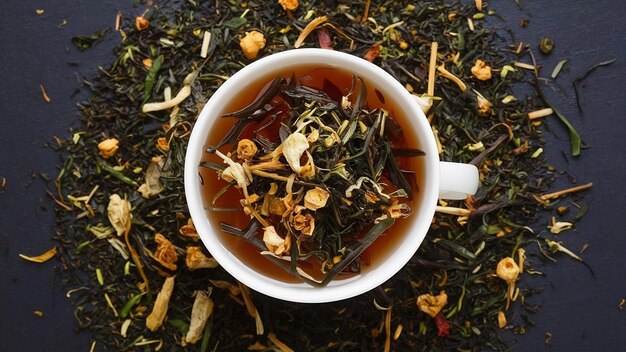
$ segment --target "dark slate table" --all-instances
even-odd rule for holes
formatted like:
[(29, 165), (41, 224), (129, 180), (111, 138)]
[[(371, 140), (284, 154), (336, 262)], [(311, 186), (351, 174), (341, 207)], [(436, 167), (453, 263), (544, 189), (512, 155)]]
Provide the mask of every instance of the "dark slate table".
[[(548, 126), (546, 151), (550, 163), (567, 172), (580, 183), (594, 182), (593, 189), (585, 194), (590, 206), (589, 212), (576, 228), (561, 235), (567, 246), (578, 251), (585, 242), (591, 244), (583, 256), (596, 273), (595, 279), (586, 267), (561, 256), (558, 264), (542, 267), (547, 277), (533, 280), (545, 289), (532, 300), (542, 306), (540, 313), (531, 317), (537, 324), (524, 335), (516, 336), (518, 351), (552, 350), (557, 351), (624, 351), (626, 347), (626, 310), (618, 308), (621, 299), (626, 297), (626, 236), (624, 223), (626, 208), (626, 92), (626, 23), (626, 2), (606, 0), (590, 1), (575, 0), (521, 1), (522, 9), (512, 0), (501, 0), (488, 3), (510, 23), (519, 41), (536, 44), (542, 35), (550, 36), (557, 44), (553, 54), (543, 60), (545, 77), (561, 58), (569, 58), (568, 70), (560, 74), (556, 83), (544, 88), (550, 99), (577, 127), (588, 147), (579, 158), (564, 157), (569, 151), (568, 135), (554, 117), (545, 119)], [(19, 252), (38, 254), (50, 248), (54, 218), (40, 173), (55, 176), (59, 157), (43, 145), (55, 135), (65, 136), (69, 126), (76, 123), (75, 92), (80, 86), (79, 78), (95, 75), (98, 66), (113, 61), (112, 47), (120, 41), (118, 35), (109, 35), (99, 46), (80, 54), (70, 41), (73, 36), (89, 34), (106, 27), (112, 27), (118, 10), (131, 17), (141, 14), (144, 8), (133, 8), (130, 1), (91, 1), (77, 0), (35, 1), (8, 0), (3, 2), (0, 13), (0, 179), (6, 178), (6, 192), (0, 195), (0, 347), (4, 351), (88, 351), (92, 342), (88, 333), (76, 333), (72, 310), (63, 288), (55, 279), (55, 261), (37, 265), (18, 259)], [(581, 92), (582, 114), (577, 111), (571, 81), (592, 64), (613, 58), (617, 60), (613, 65), (598, 69), (585, 80)], [(53, 101), (45, 103), (39, 88), (41, 83)], [(546, 331), (552, 334), (551, 345), (544, 344)], [(520, 19), (529, 19), (526, 29), (518, 26)], [(34, 316), (33, 310), (45, 312), (43, 317)], [(36, 14), (36, 9), (46, 10), (40, 15)]]

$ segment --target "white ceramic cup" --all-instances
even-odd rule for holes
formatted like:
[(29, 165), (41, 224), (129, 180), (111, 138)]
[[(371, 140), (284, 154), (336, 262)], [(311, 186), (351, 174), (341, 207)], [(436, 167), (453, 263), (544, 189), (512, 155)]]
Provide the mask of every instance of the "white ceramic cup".
[[(283, 300), (306, 303), (318, 303), (336, 301), (356, 296), (379, 286), (399, 271), (415, 253), (426, 235), (433, 218), (438, 198), (463, 199), (469, 194), (475, 194), (479, 183), (478, 170), (472, 165), (439, 161), (435, 139), (429, 122), (414, 98), (400, 83), (378, 66), (352, 55), (336, 51), (323, 49), (295, 49), (271, 55), (249, 64), (224, 82), (205, 105), (196, 122), (189, 141), (185, 162), (185, 173), (184, 177), (186, 197), (190, 213), (199, 236), (211, 254), (225, 270), (238, 280), (255, 291)], [(410, 126), (401, 127), (413, 129), (419, 141), (419, 147), (424, 153), (423, 186), (420, 190), (419, 208), (410, 215), (408, 231), (390, 252), (388, 258), (366, 272), (347, 279), (333, 281), (324, 287), (314, 287), (304, 283), (288, 283), (264, 276), (242, 262), (220, 241), (219, 224), (211, 222), (206, 212), (199, 170), (199, 163), (205, 151), (206, 139), (215, 121), (220, 118), (229, 102), (236, 98), (239, 90), (262, 76), (266, 77), (273, 72), (283, 72), (291, 67), (302, 67), (303, 65), (319, 67), (335, 67), (352, 73), (375, 85), (387, 97), (392, 97), (395, 103), (409, 119)]]

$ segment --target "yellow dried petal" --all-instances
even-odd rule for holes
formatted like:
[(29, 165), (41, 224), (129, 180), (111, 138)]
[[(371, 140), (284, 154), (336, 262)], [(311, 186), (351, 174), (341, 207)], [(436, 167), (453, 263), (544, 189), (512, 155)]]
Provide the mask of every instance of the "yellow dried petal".
[(509, 257), (505, 257), (499, 262), (497, 266), (497, 276), (501, 279), (508, 283), (514, 282), (516, 281), (520, 271), (519, 267), (513, 258)]
[(38, 263), (42, 263), (47, 261), (55, 256), (57, 252), (57, 248), (53, 246), (53, 248), (40, 255), (36, 256), (29, 256), (22, 254), (18, 254), (21, 258), (29, 261)]
[(177, 267), (176, 263), (178, 259), (175, 247), (173, 245), (170, 241), (161, 234), (155, 234), (155, 242), (157, 243), (157, 247), (154, 253), (153, 257), (162, 265), (172, 271), (176, 271)]
[(507, 326), (507, 320), (505, 315), (504, 312), (500, 311), (499, 311), (497, 315), (498, 325), (501, 329)]
[(248, 139), (243, 139), (238, 142), (237, 151), (236, 149), (237, 156), (239, 159), (244, 160), (250, 160), (258, 151), (256, 144), (252, 141)]
[(257, 31), (252, 31), (250, 32), (246, 32), (246, 35), (240, 39), (240, 46), (244, 54), (248, 59), (253, 60), (258, 56), (258, 52), (266, 46), (266, 40), (263, 34)]
[(263, 240), (266, 246), (271, 252), (275, 252), (278, 247), (284, 246), (285, 240), (278, 235), (274, 227), (275, 226), (269, 226), (265, 228), (264, 233)]
[(299, 5), (298, 0), (278, 0), (278, 2), (282, 7), (285, 11), (292, 11), (298, 8)]
[(425, 313), (434, 318), (441, 310), (447, 303), (448, 297), (445, 291), (441, 291), (439, 295), (435, 296), (430, 294), (426, 294), (420, 295), (417, 299), (417, 305), (420, 310)]
[(479, 59), (477, 59), (474, 66), (471, 69), (472, 74), (478, 79), (483, 81), (488, 80), (492, 78), (492, 74), (491, 72), (492, 68), (489, 66), (483, 61)]
[(569, 222), (555, 222), (550, 226), (548, 226), (550, 232), (554, 234), (558, 234), (563, 231), (570, 229), (573, 227), (573, 223)]
[(168, 310), (169, 304), (174, 287), (174, 282), (175, 276), (171, 276), (166, 278), (161, 289), (156, 298), (152, 311), (146, 320), (146, 326), (149, 330), (154, 331), (162, 325)]
[(99, 143), (98, 146), (99, 153), (103, 158), (107, 159), (115, 155), (119, 148), (119, 142), (117, 139), (113, 138), (109, 138)]
[(219, 265), (215, 259), (210, 257), (205, 256), (200, 247), (192, 246), (187, 248), (185, 261), (186, 265), (189, 270), (193, 270), (207, 268), (214, 268)]

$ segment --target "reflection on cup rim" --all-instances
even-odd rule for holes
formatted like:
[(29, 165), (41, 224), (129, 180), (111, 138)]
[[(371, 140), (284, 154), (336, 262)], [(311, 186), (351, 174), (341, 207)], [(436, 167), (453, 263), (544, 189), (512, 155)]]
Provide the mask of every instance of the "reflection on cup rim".
[[(196, 122), (189, 141), (185, 162), (185, 173), (184, 177), (186, 197), (190, 213), (197, 231), (205, 246), (223, 268), (238, 280), (255, 291), (283, 300), (306, 303), (322, 303), (350, 298), (368, 291), (380, 285), (397, 273), (411, 258), (425, 237), (434, 214), (439, 188), (439, 161), (435, 140), (426, 117), (408, 91), (390, 75), (379, 67), (367, 61), (348, 54), (326, 49), (294, 49), (271, 55), (254, 62), (241, 69), (220, 86), (203, 108)], [(356, 74), (371, 82), (375, 82), (378, 89), (393, 97), (395, 103), (405, 111), (408, 116), (414, 116), (410, 123), (420, 141), (420, 148), (425, 152), (424, 189), (420, 189), (421, 197), (420, 206), (412, 215), (408, 234), (390, 254), (390, 258), (368, 272), (346, 279), (333, 281), (326, 287), (315, 287), (302, 283), (287, 283), (263, 276), (245, 265), (221, 243), (215, 231), (220, 229), (210, 223), (204, 209), (198, 166), (204, 151), (204, 144), (213, 122), (236, 93), (239, 87), (253, 81), (262, 74), (302, 65), (322, 65), (326, 67), (338, 67)]]

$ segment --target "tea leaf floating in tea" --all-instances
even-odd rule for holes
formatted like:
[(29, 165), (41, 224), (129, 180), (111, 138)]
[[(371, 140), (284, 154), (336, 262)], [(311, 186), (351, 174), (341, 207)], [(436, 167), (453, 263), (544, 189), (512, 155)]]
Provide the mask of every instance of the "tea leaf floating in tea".
[[(577, 197), (578, 212), (553, 214), (556, 222), (576, 224), (587, 207), (582, 197), (590, 186), (555, 192), (548, 187), (559, 174), (542, 163), (547, 152), (530, 157), (543, 147), (541, 119), (529, 121), (526, 114), (549, 106), (516, 95), (511, 86), (534, 80), (541, 63), (529, 63), (527, 43), (509, 43), (488, 26), (494, 10), (485, 2), (409, 1), (381, 2), (359, 0), (351, 2), (300, 1), (298, 7), (285, 11), (278, 1), (211, 1), (155, 2), (138, 12), (145, 21), (135, 29), (135, 15), (119, 22), (120, 43), (115, 50), (116, 60), (100, 68), (96, 77), (83, 79), (91, 96), (78, 104), (81, 124), (53, 143), (64, 159), (49, 194), (56, 207), (58, 257), (78, 326), (93, 331), (94, 347), (123, 351), (144, 349), (241, 351), (249, 348), (295, 350), (507, 350), (511, 344), (508, 331), (523, 332), (528, 326), (524, 316), (536, 311), (527, 275), (537, 271), (538, 258), (572, 255), (566, 238), (557, 239), (546, 230), (544, 239), (526, 247), (536, 236), (531, 228), (546, 229), (535, 221), (545, 208), (550, 214), (556, 198)], [(366, 58), (387, 71), (422, 101), (440, 145), (441, 160), (473, 163), (479, 168), (482, 186), (476, 195), (463, 201), (443, 202), (420, 249), (400, 273), (377, 289), (353, 299), (313, 306), (282, 302), (247, 290), (228, 275), (202, 247), (185, 204), (182, 170), (188, 135), (199, 111), (215, 90), (249, 61), (239, 46), (239, 38), (252, 31), (263, 32), (265, 43), (257, 58), (298, 46), (330, 48)], [(232, 105), (232, 115), (218, 121), (211, 145), (242, 168), (249, 193), (243, 198), (237, 184), (238, 172), (211, 153), (203, 165), (207, 209), (225, 231), (224, 242), (244, 244), (238, 250), (261, 257), (249, 264), (261, 271), (267, 268), (282, 280), (296, 280), (290, 271), (313, 286), (387, 259), (395, 234), (402, 234), (407, 207), (419, 212), (418, 197), (407, 199), (419, 190), (420, 171), (408, 173), (422, 159), (411, 143), (411, 130), (389, 143), (380, 134), (397, 134), (407, 117), (394, 114), (389, 99), (367, 82), (368, 94), (359, 89), (362, 83), (347, 75), (341, 84), (320, 82), (313, 90), (297, 84), (302, 72), (284, 72), (255, 99), (263, 84), (243, 89), (250, 101)], [(167, 306), (157, 298), (168, 271), (150, 255), (157, 246), (157, 233), (170, 242), (167, 258), (176, 258), (175, 280)], [(509, 284), (497, 278), (497, 264), (503, 257), (523, 258), (523, 246), (528, 254), (519, 268), (515, 291), (519, 298), (507, 309)], [(297, 132), (306, 137), (308, 146), (302, 154), (297, 175), (279, 151), (285, 139)], [(110, 197), (115, 194), (130, 203), (131, 220), (112, 221), (125, 237), (120, 239), (106, 212)], [(415, 305), (418, 297), (438, 296), (443, 290), (449, 299), (433, 318)], [(278, 255), (269, 251), (261, 235), (271, 222), (286, 251)], [(72, 40), (82, 51), (96, 44), (109, 30)], [(471, 70), (479, 59), (492, 68), (491, 78), (484, 81), (473, 77)], [(305, 253), (324, 260), (318, 269), (294, 260)], [(101, 155), (98, 143), (114, 137), (118, 143)], [(145, 323), (157, 299), (161, 308), (152, 316), (149, 330)], [(362, 227), (361, 238), (349, 238), (350, 227)], [(380, 177), (386, 177), (397, 192), (381, 187)], [(233, 182), (213, 182), (216, 171)], [(300, 110), (287, 118), (285, 104)], [(141, 111), (155, 101), (162, 110)], [(237, 156), (238, 140), (247, 141)], [(250, 215), (233, 216), (244, 207)]]

